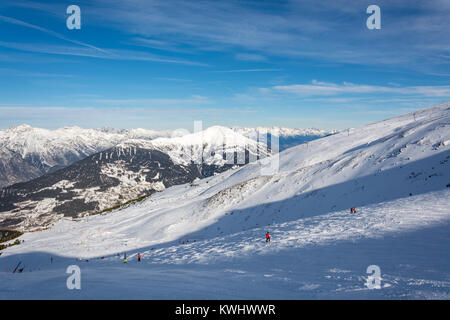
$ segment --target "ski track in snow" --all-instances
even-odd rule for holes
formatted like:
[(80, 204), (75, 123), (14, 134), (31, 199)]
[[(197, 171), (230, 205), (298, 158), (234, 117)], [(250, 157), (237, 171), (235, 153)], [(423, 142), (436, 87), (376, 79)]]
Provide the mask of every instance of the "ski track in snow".
[[(207, 263), (213, 260), (219, 260), (232, 257), (241, 257), (246, 255), (263, 254), (272, 251), (286, 250), (313, 245), (324, 245), (338, 241), (356, 241), (362, 238), (380, 238), (386, 235), (429, 227), (443, 222), (450, 221), (450, 211), (448, 210), (450, 191), (446, 191), (417, 196), (360, 208), (358, 214), (351, 214), (347, 211), (336, 212), (315, 217), (302, 219), (261, 228), (257, 228), (227, 236), (210, 239), (146, 251), (142, 254), (144, 258), (157, 263)], [(270, 244), (263, 243), (264, 235), (267, 229), (271, 230), (272, 240)]]

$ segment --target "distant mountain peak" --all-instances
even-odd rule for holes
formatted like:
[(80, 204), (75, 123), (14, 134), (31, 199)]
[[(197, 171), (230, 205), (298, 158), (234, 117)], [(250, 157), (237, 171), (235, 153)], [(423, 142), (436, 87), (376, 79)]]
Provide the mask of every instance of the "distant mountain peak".
[(22, 124), (20, 125), (8, 127), (10, 128), (7, 130), (11, 130), (20, 131), (29, 130), (33, 129), (33, 127), (27, 124)]

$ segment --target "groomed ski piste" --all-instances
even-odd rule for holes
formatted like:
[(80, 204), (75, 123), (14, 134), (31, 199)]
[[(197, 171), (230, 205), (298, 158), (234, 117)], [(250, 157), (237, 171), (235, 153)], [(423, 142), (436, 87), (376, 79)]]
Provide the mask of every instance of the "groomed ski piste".
[[(355, 129), (351, 129), (280, 152), (278, 170), (272, 173), (266, 168), (275, 162), (273, 157), (190, 184), (175, 186), (153, 195), (144, 201), (112, 212), (76, 220), (62, 219), (47, 230), (27, 233), (20, 237), (23, 243), (3, 250), (0, 259), (0, 299), (450, 299), (450, 119), (450, 102), (430, 108)], [(81, 270), (81, 290), (69, 290), (66, 285), (68, 265), (78, 265)], [(373, 264), (381, 269), (380, 288), (376, 289), (366, 285), (369, 275), (366, 271)], [(11, 273), (20, 261), (23, 273)], [(270, 243), (265, 243), (265, 234), (268, 230), (272, 237)], [(142, 254), (142, 262), (137, 262), (137, 253)], [(349, 213), (352, 207), (357, 209), (357, 213)], [(129, 262), (124, 264), (125, 251)]]

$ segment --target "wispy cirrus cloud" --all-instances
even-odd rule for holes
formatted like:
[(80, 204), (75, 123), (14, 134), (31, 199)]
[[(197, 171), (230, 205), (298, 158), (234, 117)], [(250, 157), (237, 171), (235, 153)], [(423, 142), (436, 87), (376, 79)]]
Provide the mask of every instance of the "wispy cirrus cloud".
[[(136, 0), (131, 2), (112, 2), (104, 0), (99, 0), (91, 3), (89, 11), (92, 17), (124, 32), (151, 39), (148, 45), (163, 47), (170, 51), (180, 44), (185, 44), (199, 51), (215, 48), (220, 52), (243, 48), (253, 54), (234, 54), (237, 60), (261, 61), (269, 56), (280, 56), (294, 58), (304, 57), (337, 62), (379, 65), (396, 65), (406, 67), (414, 64), (425, 71), (446, 59), (437, 57), (437, 53), (448, 52), (449, 33), (450, 23), (447, 17), (450, 12), (450, 7), (445, 1), (421, 2), (379, 0), (377, 4), (382, 7), (383, 19), (382, 29), (376, 32), (371, 32), (365, 27), (367, 3), (341, 0), (332, 2), (286, 1), (282, 3), (227, 1), (159, 1)], [(401, 8), (409, 8), (407, 13), (399, 14)]]
[(179, 64), (197, 66), (209, 66), (205, 63), (191, 61), (183, 59), (164, 57), (145, 52), (121, 49), (109, 49), (106, 51), (101, 51), (93, 50), (90, 48), (71, 46), (49, 44), (43, 43), (25, 43), (0, 41), (0, 46), (8, 48), (27, 52), (42, 53), (67, 56), (72, 56), (96, 58), (102, 59), (119, 60), (150, 61), (155, 62)]
[[(419, 2), (382, 0), (376, 1), (382, 10), (382, 30), (370, 31), (365, 27), (367, 1), (336, 0), (332, 1), (290, 0), (283, 1), (149, 0), (114, 1), (106, 0), (79, 0), (82, 13), (82, 30), (68, 31), (65, 24), (67, 4), (60, 2), (42, 2), (30, 0), (5, 0), (0, 3), (0, 27), (8, 27), (0, 42), (0, 72), (7, 76), (0, 78), (0, 103), (17, 102), (46, 105), (94, 106), (94, 111), (80, 110), (83, 120), (75, 112), (49, 111), (44, 114), (55, 122), (61, 118), (70, 125), (70, 119), (86, 123), (129, 120), (131, 126), (142, 117), (157, 122), (196, 116), (229, 119), (247, 107), (258, 110), (256, 117), (242, 117), (242, 122), (258, 122), (273, 126), (272, 119), (284, 119), (276, 125), (297, 125), (298, 119), (342, 121), (353, 113), (361, 113), (360, 119), (373, 121), (383, 114), (396, 114), (398, 110), (415, 109), (429, 106), (449, 98), (450, 50), (450, 2), (446, 0)], [(52, 76), (62, 72), (73, 73), (69, 82)], [(9, 121), (19, 121), (21, 109), (10, 111)], [(37, 110), (26, 109), (31, 118), (40, 116)], [(30, 78), (23, 84), (21, 79), (11, 79), (10, 75)], [(82, 93), (99, 96), (73, 96)], [(101, 108), (111, 114), (104, 117)], [(200, 66), (209, 68), (192, 68), (186, 66)], [(309, 81), (315, 77), (322, 81)], [(203, 98), (191, 94), (202, 94)]]
[(0, 75), (7, 76), (23, 77), (28, 78), (36, 78), (40, 77), (47, 78), (72, 78), (75, 76), (74, 75), (62, 73), (58, 73), (38, 72), (33, 72), (15, 69), (9, 68), (0, 68)]
[(45, 28), (32, 24), (26, 22), (21, 20), (6, 16), (0, 15), (0, 21), (25, 27), (43, 32), (59, 39), (63, 40), (85, 47), (107, 54), (108, 52), (105, 50), (95, 46), (79, 41), (70, 39), (65, 36), (61, 34)]
[(227, 122), (231, 125), (235, 124), (235, 117), (239, 114), (247, 115), (256, 111), (238, 108), (189, 107), (174, 105), (162, 107), (131, 107), (123, 108), (114, 106), (98, 107), (35, 106), (29, 105), (0, 105), (0, 129), (6, 129), (12, 126), (26, 123), (33, 126), (56, 129), (62, 127), (75, 125), (87, 128), (95, 128), (105, 126), (120, 128), (143, 128), (159, 130), (183, 128), (192, 131), (194, 121), (202, 119), (207, 126), (217, 124), (226, 125)]
[(289, 93), (301, 96), (325, 96), (363, 94), (379, 94), (384, 93), (400, 95), (410, 95), (430, 97), (450, 97), (450, 86), (420, 86), (398, 87), (379, 86), (373, 85), (356, 84), (347, 82), (340, 84), (312, 80), (311, 84), (299, 84), (279, 86), (275, 86), (271, 88), (262, 88), (263, 92), (271, 91)]
[(30, 52), (56, 54), (57, 55), (67, 55), (87, 57), (107, 59), (127, 60), (148, 61), (202, 66), (206, 66), (208, 64), (181, 59), (165, 57), (134, 50), (118, 49), (105, 49), (80, 41), (71, 39), (61, 34), (45, 28), (14, 18), (2, 15), (0, 15), (0, 22), (3, 22), (20, 26), (39, 31), (57, 38), (72, 43), (81, 47), (56, 45), (43, 43), (24, 43), (0, 41), (0, 45), (7, 48)]
[(96, 99), (86, 100), (88, 101), (106, 105), (115, 105), (136, 106), (140, 106), (144, 105), (149, 106), (166, 106), (170, 105), (174, 106), (197, 105), (210, 104), (212, 101), (206, 97), (197, 95), (192, 95), (191, 97), (182, 99), (162, 98), (152, 98), (130, 99)]
[(216, 70), (211, 72), (222, 73), (237, 73), (256, 72), (276, 72), (281, 71), (284, 69), (274, 68), (259, 68), (255, 69), (245, 69), (227, 70)]
[(159, 80), (174, 82), (193, 82), (193, 80), (191, 79), (176, 78), (164, 77), (154, 77), (154, 79)]
[[(93, 0), (82, 4), (83, 15), (91, 25), (115, 29), (124, 34), (131, 35), (130, 41), (136, 45), (172, 52), (187, 53), (207, 52), (211, 50), (219, 52), (231, 52), (235, 60), (261, 62), (270, 61), (272, 57), (304, 58), (343, 63), (374, 65), (384, 65), (407, 68), (414, 66), (417, 72), (430, 73), (438, 71), (442, 73), (442, 64), (448, 61), (450, 35), (448, 31), (450, 27), (448, 1), (440, 0), (425, 3), (403, 0), (395, 1), (381, 0), (377, 3), (382, 9), (382, 29), (375, 32), (369, 31), (365, 26), (367, 2), (343, 0), (321, 2), (305, 0), (290, 0), (282, 2), (216, 1), (212, 0), (190, 1), (139, 0), (115, 2), (107, 0)], [(19, 1), (10, 5), (41, 10), (55, 15), (54, 6), (39, 4), (32, 1)]]
[(264, 56), (260, 54), (248, 53), (238, 53), (234, 56), (237, 60), (246, 61), (263, 62), (268, 61), (267, 57)]
[(151, 39), (138, 37), (135, 37), (131, 39), (130, 44), (148, 48), (156, 49), (158, 50), (171, 52), (187, 54), (196, 54), (194, 53), (196, 52), (191, 49), (183, 48), (177, 43), (167, 41)]

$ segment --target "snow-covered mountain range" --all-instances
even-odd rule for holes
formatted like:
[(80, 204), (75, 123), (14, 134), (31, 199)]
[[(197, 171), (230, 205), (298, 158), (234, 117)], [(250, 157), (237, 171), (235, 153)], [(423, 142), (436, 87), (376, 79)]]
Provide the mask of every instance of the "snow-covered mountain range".
[(308, 128), (304, 129), (298, 128), (290, 129), (292, 128), (272, 127), (258, 127), (254, 128), (242, 127), (233, 127), (232, 129), (237, 132), (245, 136), (253, 138), (259, 135), (257, 134), (267, 134), (269, 138), (273, 136), (277, 137), (279, 146), (279, 152), (284, 150), (300, 144), (307, 143), (316, 139), (335, 134), (339, 132), (338, 130), (323, 130), (315, 128)]
[(243, 135), (248, 136), (255, 132), (266, 132), (273, 136), (284, 137), (307, 136), (326, 136), (337, 133), (339, 130), (325, 130), (314, 128), (295, 128), (273, 127), (257, 127), (253, 128), (247, 127), (236, 127), (238, 126), (230, 128), (233, 130)]
[[(95, 289), (81, 291), (79, 297), (114, 297), (117, 288), (128, 297), (162, 298), (175, 295), (179, 298), (264, 298), (267, 291), (279, 298), (360, 297), (391, 298), (448, 297), (450, 290), (449, 274), (450, 178), (450, 102), (441, 105), (336, 134), (280, 152), (278, 171), (272, 174), (261, 174), (270, 157), (222, 172), (189, 184), (175, 185), (153, 195), (141, 202), (108, 213), (74, 221), (62, 220), (46, 231), (25, 234), (21, 238), (26, 242), (5, 250), (0, 265), (3, 269), (20, 261), (30, 269), (45, 275), (45, 282), (54, 285), (63, 280), (57, 271), (75, 258), (89, 259), (81, 266), (90, 272)], [(365, 285), (366, 267), (373, 264), (381, 265), (383, 272), (382, 290), (369, 290)], [(148, 290), (136, 291), (134, 286), (127, 284), (130, 279), (140, 279), (149, 286)], [(41, 263), (50, 256), (56, 256), (61, 265), (51, 267)], [(29, 283), (18, 279), (10, 287), (30, 288)], [(129, 263), (125, 267), (117, 253), (128, 252)], [(59, 295), (49, 290), (48, 297), (68, 295), (67, 290), (57, 290)], [(270, 244), (264, 243), (264, 235), (269, 229), (273, 237)], [(133, 261), (138, 251), (144, 257), (141, 265)], [(31, 291), (42, 292), (41, 277)], [(178, 294), (182, 286), (191, 286), (190, 293)], [(357, 208), (356, 215), (349, 212), (352, 207)], [(114, 270), (109, 278), (107, 270)]]
[(137, 198), (149, 195), (173, 185), (185, 183), (216, 174), (230, 168), (239, 166), (269, 155), (268, 146), (245, 137), (228, 128), (215, 126), (200, 132), (172, 138), (158, 138), (150, 141), (141, 139), (129, 139), (111, 148), (92, 155), (69, 166), (27, 182), (15, 184), (0, 190), (0, 226), (4, 228), (18, 228), (25, 230), (35, 227), (48, 225), (63, 216), (76, 217), (82, 215), (95, 213), (120, 205)]
[(50, 130), (32, 127), (28, 125), (21, 125), (5, 130), (0, 130), (0, 187), (29, 180), (64, 167), (95, 153), (112, 147), (119, 143), (128, 139), (153, 139), (159, 137), (168, 137), (173, 133), (169, 131), (156, 131), (140, 129), (126, 130), (85, 129), (77, 127), (66, 127), (55, 130)]
[[(66, 127), (54, 130), (35, 128), (28, 125), (21, 125), (4, 130), (0, 130), (0, 187), (30, 180), (62, 168), (96, 153), (113, 147), (128, 140), (151, 140), (161, 137), (169, 138), (181, 136), (187, 134), (180, 130), (157, 131), (144, 129), (116, 129), (112, 128), (86, 129), (75, 127)], [(323, 131), (316, 129), (259, 128), (258, 128), (273, 135), (280, 134), (280, 150), (333, 133), (335, 131)], [(247, 137), (256, 130), (252, 128), (233, 128), (234, 131)]]

